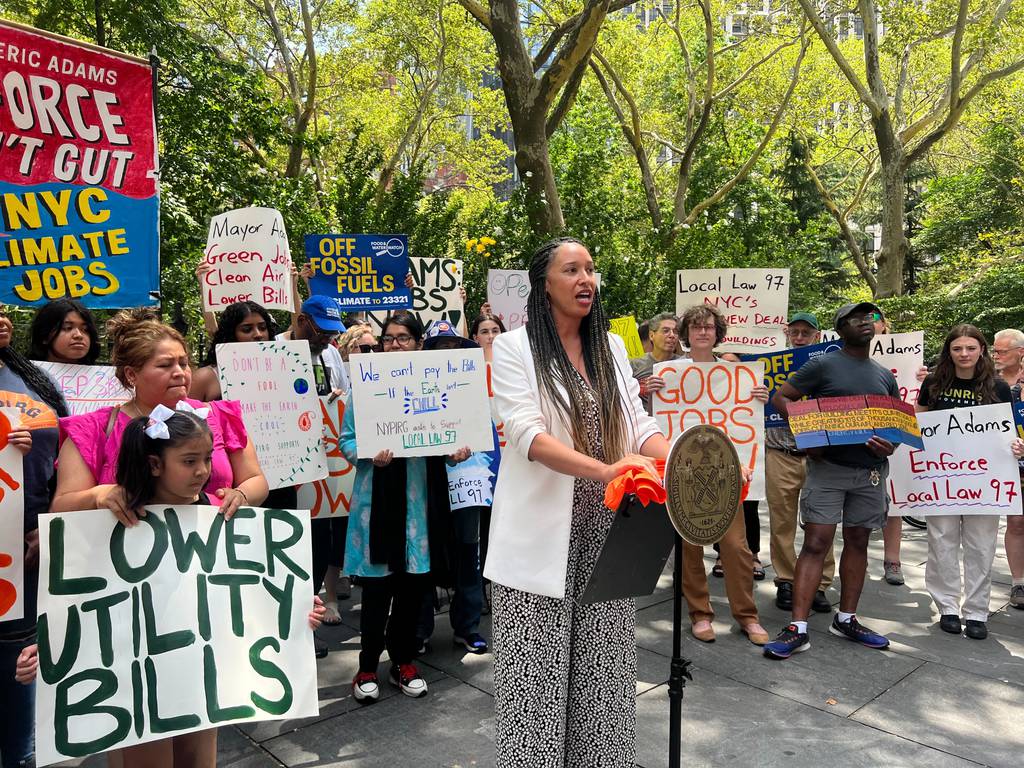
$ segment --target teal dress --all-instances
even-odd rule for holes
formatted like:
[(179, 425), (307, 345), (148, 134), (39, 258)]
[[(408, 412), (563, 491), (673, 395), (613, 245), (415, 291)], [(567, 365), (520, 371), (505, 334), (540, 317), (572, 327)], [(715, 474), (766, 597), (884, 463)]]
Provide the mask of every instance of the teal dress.
[[(339, 447), (349, 461), (356, 465), (356, 474), (349, 517), (344, 564), (348, 574), (363, 577), (385, 577), (391, 573), (386, 564), (372, 563), (370, 559), (370, 520), (374, 466), (370, 459), (357, 459), (354, 408), (352, 397), (348, 398), (339, 443)], [(406, 529), (406, 572), (412, 574), (425, 574), (431, 570), (428, 537), (426, 459), (417, 457), (404, 459), (407, 463), (406, 475), (407, 516)]]

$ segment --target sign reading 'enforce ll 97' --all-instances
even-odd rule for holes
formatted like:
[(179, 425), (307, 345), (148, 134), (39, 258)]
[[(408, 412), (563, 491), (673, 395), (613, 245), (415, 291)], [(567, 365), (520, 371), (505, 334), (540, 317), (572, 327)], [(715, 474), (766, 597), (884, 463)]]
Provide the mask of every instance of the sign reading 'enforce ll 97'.
[(0, 111), (0, 304), (37, 305), (70, 296), (93, 308), (113, 308), (155, 304), (158, 284), (158, 168), (151, 67), (147, 61), (4, 21), (0, 23), (0, 49), (3, 53)]

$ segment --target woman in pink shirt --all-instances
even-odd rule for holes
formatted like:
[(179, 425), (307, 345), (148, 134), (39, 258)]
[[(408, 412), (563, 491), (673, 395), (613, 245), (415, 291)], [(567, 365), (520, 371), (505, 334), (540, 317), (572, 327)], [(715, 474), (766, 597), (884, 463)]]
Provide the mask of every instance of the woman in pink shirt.
[(211, 407), (208, 421), (213, 437), (212, 471), (206, 489), (212, 502), (220, 505), (225, 515), (230, 517), (239, 506), (257, 506), (266, 498), (268, 487), (242, 421), (239, 403), (230, 401), (201, 402), (187, 398), (191, 380), (187, 343), (178, 331), (160, 322), (150, 310), (126, 310), (109, 320), (108, 331), (113, 342), (112, 360), (119, 381), (133, 392), (133, 397), (122, 406), (100, 409), (91, 413), (61, 419), (62, 443), (58, 457), (57, 486), (51, 509), (55, 512), (108, 508), (127, 526), (137, 523), (136, 511), (128, 508), (123, 490), (115, 484), (116, 464), (124, 429), (132, 419), (148, 415), (158, 403), (174, 409), (182, 400), (194, 407)]

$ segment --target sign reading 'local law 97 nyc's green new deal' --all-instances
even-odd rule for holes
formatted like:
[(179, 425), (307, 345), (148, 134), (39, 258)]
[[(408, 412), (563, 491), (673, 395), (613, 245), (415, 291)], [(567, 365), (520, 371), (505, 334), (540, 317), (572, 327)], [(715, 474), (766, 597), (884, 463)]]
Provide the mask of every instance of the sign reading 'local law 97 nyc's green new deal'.
[(308, 511), (242, 508), (228, 521), (211, 506), (150, 506), (138, 525), (126, 529), (108, 509), (41, 516), (36, 747), (39, 766), (230, 723), (317, 715), (318, 711), (312, 632), (307, 622), (312, 592)]

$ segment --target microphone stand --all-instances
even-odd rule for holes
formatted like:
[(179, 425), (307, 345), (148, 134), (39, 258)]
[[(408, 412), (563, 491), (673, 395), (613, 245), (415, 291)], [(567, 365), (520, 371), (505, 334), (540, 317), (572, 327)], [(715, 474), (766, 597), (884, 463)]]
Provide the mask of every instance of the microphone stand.
[(670, 701), (669, 746), (669, 768), (681, 768), (681, 754), (682, 702), (686, 680), (692, 681), (691, 661), (683, 658), (681, 654), (682, 617), (683, 545), (681, 537), (676, 533), (675, 540), (673, 577), (673, 630), (672, 655), (668, 691)]

